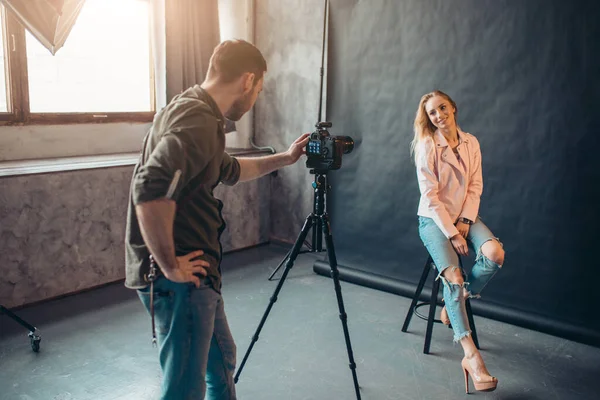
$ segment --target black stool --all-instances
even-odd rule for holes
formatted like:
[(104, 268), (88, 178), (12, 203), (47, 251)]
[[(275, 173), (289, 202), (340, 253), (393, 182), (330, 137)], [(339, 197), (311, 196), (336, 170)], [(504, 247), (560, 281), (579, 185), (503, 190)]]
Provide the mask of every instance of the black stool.
[[(437, 305), (442, 303), (438, 301), (438, 294), (440, 286), (440, 279), (435, 279), (438, 274), (437, 270), (430, 255), (427, 260), (420, 280), (418, 284), (417, 289), (414, 295), (402, 328), (402, 332), (407, 332), (413, 313), (422, 319), (427, 321), (427, 326), (423, 354), (429, 354), (430, 345), (433, 327), (433, 322), (442, 323), (440, 319), (435, 319), (435, 313)], [(418, 303), (422, 291), (430, 271), (430, 267), (435, 269), (433, 285), (430, 301)], [(465, 303), (468, 320), (472, 332), (471, 335), (475, 345), (479, 350), (479, 345), (474, 321), (469, 299), (465, 299)], [(429, 309), (428, 318), (418, 312), (418, 308), (429, 304)], [(462, 260), (459, 255), (460, 266), (462, 270)]]

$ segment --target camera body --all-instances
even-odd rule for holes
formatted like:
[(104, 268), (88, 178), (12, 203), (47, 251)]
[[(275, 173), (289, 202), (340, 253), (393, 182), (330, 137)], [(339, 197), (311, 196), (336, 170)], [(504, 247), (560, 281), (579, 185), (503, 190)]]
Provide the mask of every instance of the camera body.
[(309, 140), (306, 146), (306, 154), (307, 156), (306, 167), (321, 171), (336, 170), (341, 168), (342, 164), (342, 155), (350, 153), (354, 147), (354, 142), (352, 138), (348, 136), (332, 136), (327, 129), (333, 126), (331, 122), (317, 122), (315, 131), (311, 133)]

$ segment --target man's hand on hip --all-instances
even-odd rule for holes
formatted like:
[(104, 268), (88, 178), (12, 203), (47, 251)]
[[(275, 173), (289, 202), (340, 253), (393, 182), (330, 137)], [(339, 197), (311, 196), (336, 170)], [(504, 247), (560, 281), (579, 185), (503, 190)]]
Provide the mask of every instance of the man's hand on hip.
[(203, 276), (208, 275), (205, 267), (209, 267), (210, 263), (201, 259), (196, 259), (205, 253), (201, 250), (193, 252), (189, 253), (183, 256), (177, 257), (177, 267), (169, 270), (163, 269), (163, 273), (166, 278), (174, 282), (184, 283), (191, 282), (198, 288), (200, 287), (200, 279), (194, 274), (199, 274)]

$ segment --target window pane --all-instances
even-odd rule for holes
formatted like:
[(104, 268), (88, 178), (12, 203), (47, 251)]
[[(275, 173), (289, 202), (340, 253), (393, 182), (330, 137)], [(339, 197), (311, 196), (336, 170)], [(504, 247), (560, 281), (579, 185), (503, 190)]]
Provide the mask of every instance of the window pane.
[(65, 44), (54, 57), (27, 31), (27, 49), (30, 103), (31, 112), (127, 112), (152, 111), (150, 71), (149, 1), (141, 0), (87, 0)]
[(5, 69), (5, 59), (3, 46), (4, 40), (4, 30), (0, 25), (0, 69), (1, 67), (0, 74), (0, 112), (8, 112), (7, 95), (7, 85)]

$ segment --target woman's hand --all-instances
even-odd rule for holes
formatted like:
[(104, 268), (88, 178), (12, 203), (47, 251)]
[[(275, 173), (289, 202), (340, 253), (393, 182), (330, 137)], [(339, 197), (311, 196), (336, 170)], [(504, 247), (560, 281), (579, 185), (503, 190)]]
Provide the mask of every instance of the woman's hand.
[(459, 233), (450, 238), (451, 243), (454, 248), (459, 255), (466, 256), (468, 255), (468, 248), (466, 240), (462, 235), (463, 234)]
[(466, 239), (470, 228), (470, 225), (467, 224), (463, 222), (457, 222), (456, 224), (456, 228), (457, 228), (461, 236)]

